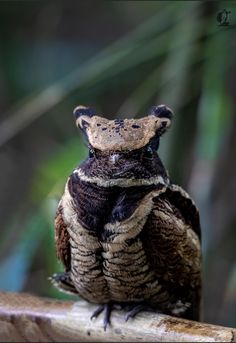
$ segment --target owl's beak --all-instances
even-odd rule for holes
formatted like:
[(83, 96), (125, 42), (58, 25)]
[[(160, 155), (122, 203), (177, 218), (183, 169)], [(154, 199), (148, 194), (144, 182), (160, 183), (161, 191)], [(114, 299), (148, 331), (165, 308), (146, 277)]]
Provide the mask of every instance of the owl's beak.
[(110, 160), (113, 165), (117, 163), (120, 158), (120, 154), (118, 153), (113, 153), (115, 154), (111, 154), (110, 159)]

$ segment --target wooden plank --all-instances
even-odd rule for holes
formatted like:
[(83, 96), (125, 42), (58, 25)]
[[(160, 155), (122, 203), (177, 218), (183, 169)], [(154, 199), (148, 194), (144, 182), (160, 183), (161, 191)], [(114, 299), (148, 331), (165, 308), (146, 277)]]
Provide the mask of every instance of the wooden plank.
[(112, 312), (111, 325), (105, 332), (103, 328), (103, 317), (102, 313), (97, 319), (90, 320), (90, 317), (96, 306), (83, 301), (74, 302), (70, 301), (60, 301), (53, 299), (42, 298), (26, 294), (22, 294), (4, 292), (0, 292), (0, 342), (69, 342), (87, 342), (91, 341), (96, 342), (163, 342), (169, 341), (174, 342), (231, 342), (235, 341), (236, 333), (235, 329), (190, 321), (155, 313), (141, 312), (137, 317), (126, 322), (124, 321), (125, 312), (121, 310), (116, 310)]

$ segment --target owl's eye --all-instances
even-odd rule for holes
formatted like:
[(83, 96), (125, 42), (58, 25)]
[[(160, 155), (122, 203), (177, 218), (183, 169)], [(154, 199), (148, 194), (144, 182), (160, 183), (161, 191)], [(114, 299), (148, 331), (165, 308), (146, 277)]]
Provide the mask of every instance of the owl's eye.
[(95, 150), (91, 147), (89, 147), (89, 156), (90, 158), (95, 156)]
[(151, 147), (152, 146), (149, 146), (145, 149), (144, 154), (143, 156), (147, 158), (152, 158), (153, 156), (153, 151)]

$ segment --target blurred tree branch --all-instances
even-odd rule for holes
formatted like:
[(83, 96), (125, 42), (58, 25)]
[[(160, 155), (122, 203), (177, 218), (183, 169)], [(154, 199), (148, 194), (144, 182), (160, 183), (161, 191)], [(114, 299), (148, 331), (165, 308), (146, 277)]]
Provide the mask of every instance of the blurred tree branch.
[(228, 328), (195, 322), (172, 317), (164, 315), (144, 312), (136, 317), (134, 320), (124, 321), (124, 315), (123, 311), (114, 311), (112, 314), (112, 326), (105, 332), (102, 326), (102, 315), (97, 319), (91, 322), (90, 317), (95, 306), (82, 301), (75, 303), (67, 301), (61, 301), (37, 297), (27, 294), (7, 293), (3, 291), (0, 295), (0, 342), (20, 342), (24, 341), (29, 342), (51, 342), (55, 341), (59, 342), (98, 341), (121, 341), (126, 342), (133, 341), (146, 342), (167, 341), (178, 342), (182, 341), (223, 342), (230, 342), (234, 340), (236, 330)]

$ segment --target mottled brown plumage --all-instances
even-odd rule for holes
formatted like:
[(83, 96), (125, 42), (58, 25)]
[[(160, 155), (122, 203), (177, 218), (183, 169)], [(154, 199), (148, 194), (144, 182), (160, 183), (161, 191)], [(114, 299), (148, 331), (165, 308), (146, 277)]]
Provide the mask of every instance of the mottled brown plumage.
[(201, 266), (200, 227), (198, 210), (190, 197), (182, 188), (171, 183), (167, 173), (157, 153), (160, 137), (171, 123), (172, 113), (165, 105), (151, 108), (149, 116), (139, 119), (109, 121), (95, 114), (93, 110), (80, 106), (74, 112), (77, 124), (84, 132), (88, 140), (90, 152), (89, 157), (78, 167), (73, 172), (68, 179), (64, 193), (58, 207), (55, 222), (55, 236), (57, 255), (65, 267), (65, 273), (56, 274), (52, 278), (54, 284), (63, 291), (76, 294), (90, 302), (102, 305), (94, 315), (95, 317), (105, 308), (104, 328), (109, 322), (110, 313), (114, 303), (129, 307), (127, 318), (132, 317), (142, 309), (150, 309), (190, 319), (199, 320), (201, 292)]

